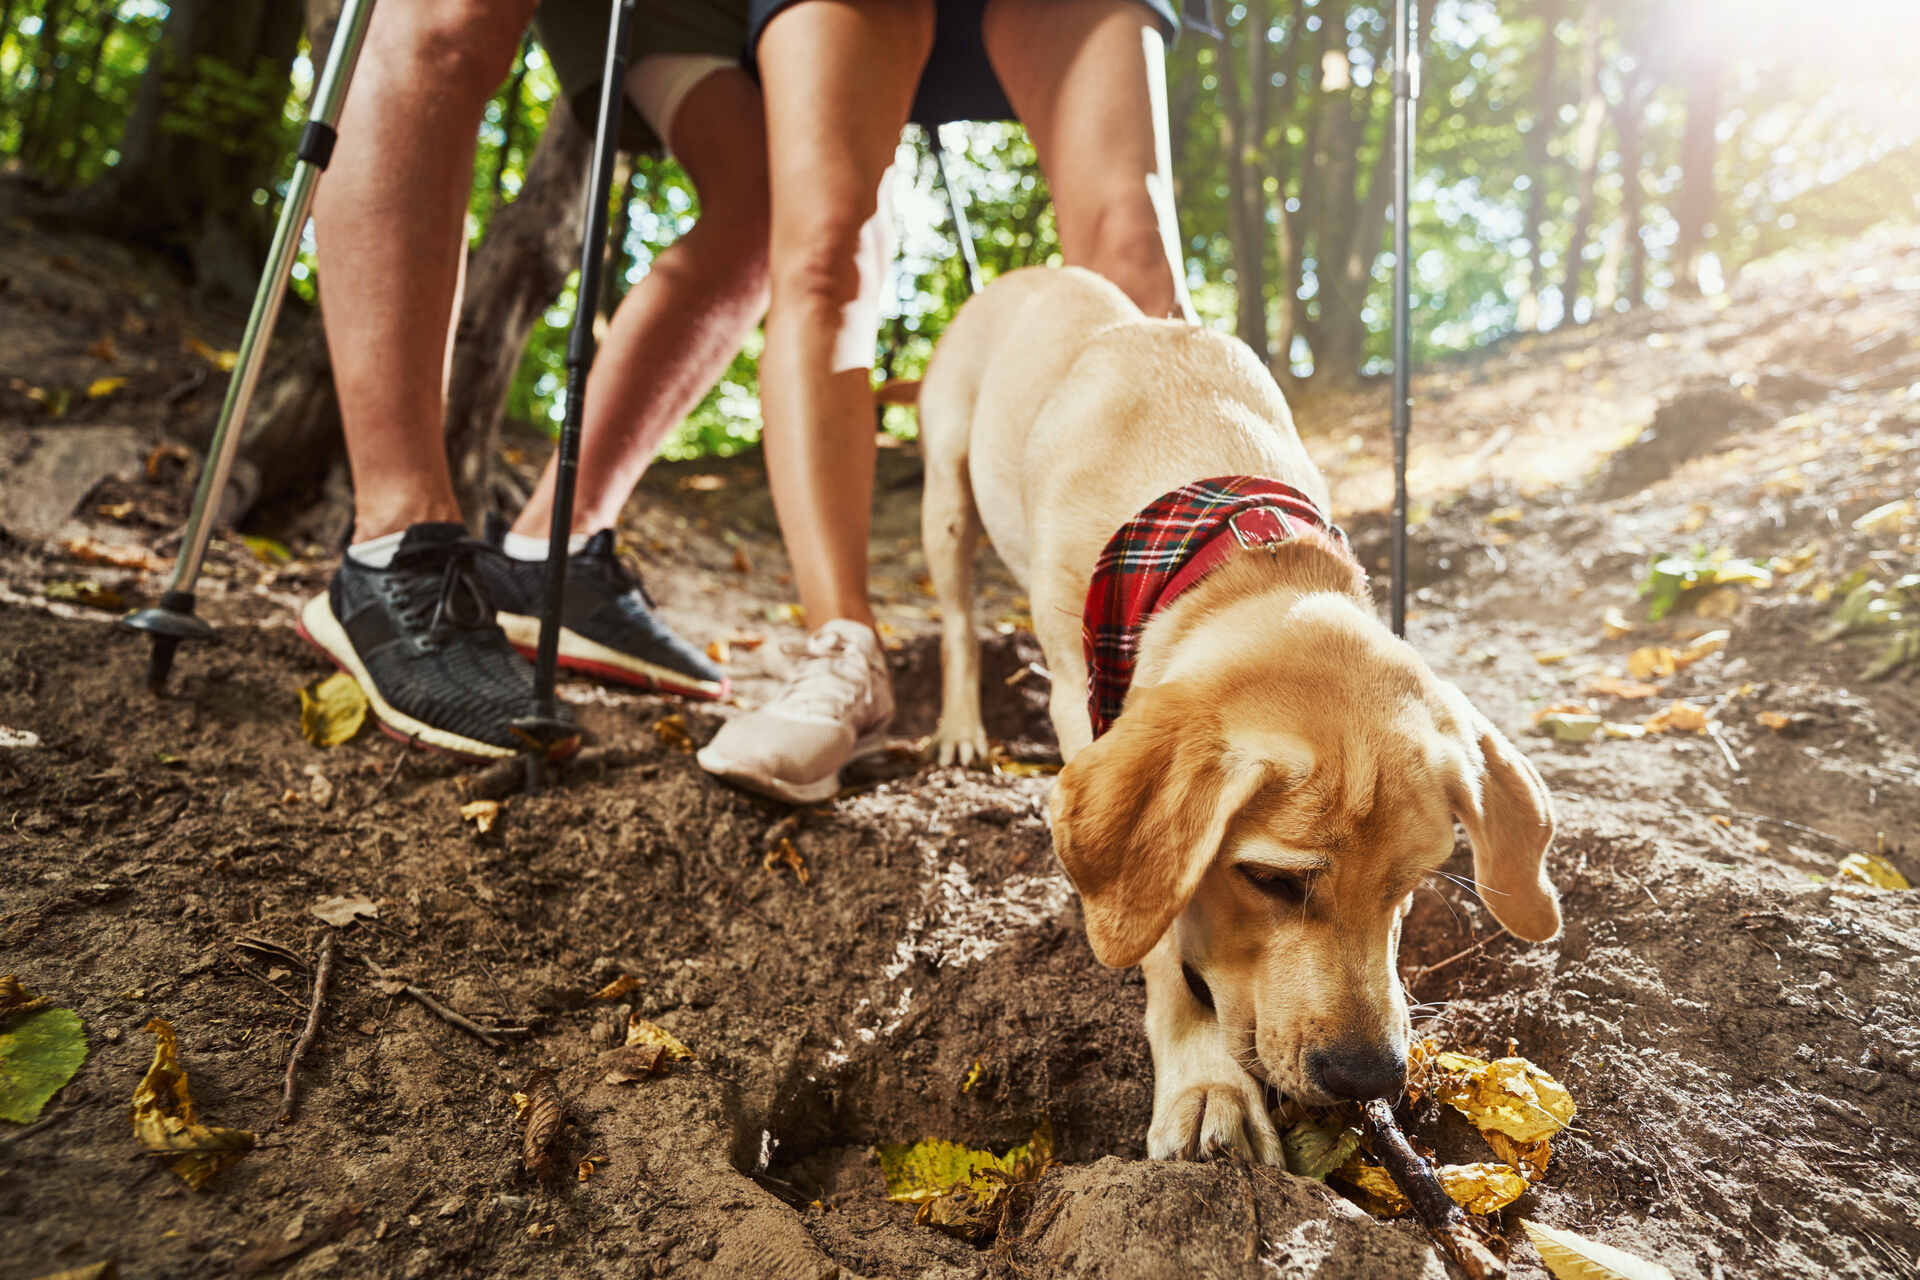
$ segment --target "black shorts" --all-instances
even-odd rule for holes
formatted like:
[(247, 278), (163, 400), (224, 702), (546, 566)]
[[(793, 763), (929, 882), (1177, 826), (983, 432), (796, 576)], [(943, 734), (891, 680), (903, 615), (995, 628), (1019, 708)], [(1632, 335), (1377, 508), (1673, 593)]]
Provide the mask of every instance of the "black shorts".
[[(909, 116), (912, 122), (928, 126), (959, 120), (1009, 120), (1015, 115), (986, 55), (981, 28), (986, 0), (935, 0), (936, 31), (932, 50)], [(749, 0), (748, 61), (753, 63), (761, 31), (774, 15), (799, 0)], [(1180, 25), (1171, 0), (1135, 0), (1155, 15), (1166, 41), (1171, 45)]]

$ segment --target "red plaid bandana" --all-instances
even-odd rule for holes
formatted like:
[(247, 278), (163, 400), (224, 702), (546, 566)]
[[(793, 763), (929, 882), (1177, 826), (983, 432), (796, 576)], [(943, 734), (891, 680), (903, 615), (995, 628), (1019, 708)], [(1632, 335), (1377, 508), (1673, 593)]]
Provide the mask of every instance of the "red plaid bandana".
[(1133, 675), (1140, 634), (1152, 617), (1238, 548), (1251, 549), (1289, 541), (1305, 530), (1321, 530), (1351, 555), (1344, 532), (1329, 522), (1306, 495), (1285, 483), (1256, 477), (1229, 476), (1192, 482), (1157, 498), (1113, 534), (1096, 563), (1083, 611), (1083, 641), (1089, 677), (1089, 709), (1095, 738), (1105, 732), (1119, 715)]

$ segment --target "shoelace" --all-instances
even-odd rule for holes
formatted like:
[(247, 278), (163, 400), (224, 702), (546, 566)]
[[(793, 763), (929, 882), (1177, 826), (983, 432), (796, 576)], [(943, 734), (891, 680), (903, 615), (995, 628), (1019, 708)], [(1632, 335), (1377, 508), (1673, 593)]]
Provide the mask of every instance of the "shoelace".
[(866, 657), (845, 637), (822, 631), (809, 638), (805, 650), (776, 701), (783, 709), (796, 713), (838, 720), (849, 718), (866, 684), (868, 665)]
[(450, 631), (483, 628), (492, 621), (492, 608), (473, 567), (473, 559), (485, 546), (470, 539), (432, 548), (432, 555), (446, 557), (437, 589), (431, 596), (411, 590), (398, 612), (411, 629), (425, 628), (429, 644), (437, 645), (445, 641)]
[(590, 558), (607, 583), (623, 594), (629, 590), (637, 591), (649, 610), (657, 606), (645, 586), (636, 556), (615, 544), (597, 550)]

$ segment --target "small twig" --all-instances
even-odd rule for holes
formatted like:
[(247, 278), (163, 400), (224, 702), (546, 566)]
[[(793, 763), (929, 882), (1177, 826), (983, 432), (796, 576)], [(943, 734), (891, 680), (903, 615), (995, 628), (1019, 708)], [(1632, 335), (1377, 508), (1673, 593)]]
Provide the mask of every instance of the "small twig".
[(226, 958), (240, 971), (258, 982), (279, 997), (298, 1008), (300, 1007), (299, 1001), (287, 992), (281, 989), (251, 965), (241, 959), (230, 949)]
[[(491, 1048), (503, 1048), (502, 1036), (518, 1036), (530, 1034), (530, 1029), (522, 1027), (499, 1027), (489, 1030), (443, 1005), (423, 989), (412, 984), (402, 983), (401, 992), (409, 996), (443, 1021), (476, 1037)], [(384, 981), (391, 981), (384, 970), (368, 957), (362, 956), (362, 960), (377, 977)]]
[(1027, 678), (1036, 676), (1051, 684), (1052, 677), (1046, 668), (1035, 662), (1027, 662), (1004, 680), (1004, 685), (1008, 687), (1015, 686)]
[(1493, 1280), (1506, 1275), (1506, 1267), (1472, 1232), (1465, 1215), (1440, 1184), (1429, 1161), (1417, 1154), (1397, 1125), (1388, 1102), (1376, 1098), (1363, 1104), (1363, 1115), (1374, 1154), (1406, 1196), (1415, 1215), (1445, 1255), (1474, 1280)]
[(1417, 970), (1409, 980), (1408, 985), (1413, 986), (1432, 974), (1478, 952), (1504, 935), (1500, 930), (1489, 934), (1453, 955)]
[(293, 1048), (286, 1067), (281, 1120), (292, 1119), (297, 1099), (297, 1073), (300, 1063), (317, 1036), (332, 966), (335, 938), (335, 931), (328, 928), (322, 941), (315, 967), (307, 1021)]
[(1733, 810), (1758, 821), (1768, 822), (1809, 835), (1821, 838), (1838, 847), (1849, 849), (1854, 849), (1854, 843), (1815, 828), (1786, 819), (1751, 811), (1735, 809)]
[(1742, 768), (1730, 745), (1718, 727), (1715, 723), (1709, 722), (1707, 728), (1707, 734), (1719, 748), (1730, 768), (1736, 774), (1742, 773)]
[(11, 1144), (50, 1128), (65, 1120), (77, 1107), (68, 1107), (62, 1110), (49, 1114), (19, 1130), (5, 1135), (0, 1135), (0, 1145)]

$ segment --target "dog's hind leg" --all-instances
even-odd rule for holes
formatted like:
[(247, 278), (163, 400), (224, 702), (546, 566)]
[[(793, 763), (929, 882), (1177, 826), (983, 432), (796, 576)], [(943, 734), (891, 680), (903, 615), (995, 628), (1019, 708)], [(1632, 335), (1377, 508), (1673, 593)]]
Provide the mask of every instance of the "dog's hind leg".
[(927, 449), (922, 516), (923, 543), (934, 592), (941, 608), (942, 708), (936, 734), (940, 764), (983, 765), (989, 750), (981, 710), (978, 640), (973, 627), (973, 567), (981, 526), (974, 499), (962, 440), (947, 439)]

